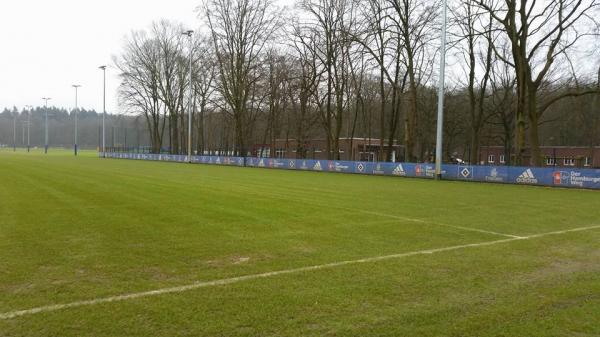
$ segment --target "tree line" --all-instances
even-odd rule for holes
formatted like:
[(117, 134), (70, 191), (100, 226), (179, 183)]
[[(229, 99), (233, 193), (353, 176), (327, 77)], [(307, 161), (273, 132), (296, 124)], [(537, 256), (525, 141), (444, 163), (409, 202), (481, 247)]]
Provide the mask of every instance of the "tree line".
[[(48, 130), (49, 146), (54, 147), (62, 147), (69, 148), (73, 146), (74, 138), (74, 111), (52, 106), (47, 108), (43, 107), (38, 107), (20, 110), (15, 107), (3, 109), (0, 113), (0, 147), (11, 147), (15, 145), (20, 148), (26, 147), (28, 143), (28, 133), (30, 147), (43, 147), (45, 142), (45, 120), (46, 110), (48, 114)], [(105, 139), (107, 147), (138, 147), (147, 145), (149, 142), (146, 129), (139, 116), (134, 116), (107, 114), (105, 126)], [(76, 111), (78, 118), (78, 144), (80, 148), (93, 149), (101, 149), (101, 130), (102, 114), (93, 110), (79, 109)]]
[[(274, 154), (282, 139), (301, 158), (306, 157), (311, 139), (324, 139), (329, 159), (343, 159), (354, 154), (340, 152), (340, 139), (381, 139), (376, 160), (391, 160), (393, 145), (401, 145), (400, 161), (428, 161), (435, 151), (435, 133), (442, 2), (419, 0), (299, 0), (290, 8), (278, 7), (273, 0), (206, 0), (196, 8), (199, 27), (190, 39), (182, 33), (188, 29), (178, 22), (156, 21), (148, 29), (133, 32), (127, 36), (122, 50), (113, 60), (120, 75), (119, 104), (124, 113), (141, 121), (153, 153), (168, 148), (171, 153), (187, 153), (188, 113), (192, 112), (194, 153), (225, 153), (246, 156), (252, 154), (255, 144), (266, 144)], [(448, 0), (447, 77), (445, 91), (444, 158), (459, 157), (473, 163), (479, 162), (479, 147), (492, 145), (502, 145), (511, 164), (542, 164), (541, 145), (600, 146), (600, 68), (597, 56), (600, 0)], [(531, 162), (525, 162), (527, 152), (531, 153)]]

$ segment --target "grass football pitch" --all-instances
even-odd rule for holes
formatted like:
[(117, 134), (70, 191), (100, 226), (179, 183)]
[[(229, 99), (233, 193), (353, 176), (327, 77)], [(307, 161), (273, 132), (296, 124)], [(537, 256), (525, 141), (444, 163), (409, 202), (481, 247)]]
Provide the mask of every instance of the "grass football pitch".
[(49, 154), (1, 151), (0, 156), (0, 336), (600, 336), (600, 193), (596, 191), (422, 180), (390, 177), (349, 175), (96, 158), (96, 153), (84, 152), (76, 158), (68, 151), (53, 151)]

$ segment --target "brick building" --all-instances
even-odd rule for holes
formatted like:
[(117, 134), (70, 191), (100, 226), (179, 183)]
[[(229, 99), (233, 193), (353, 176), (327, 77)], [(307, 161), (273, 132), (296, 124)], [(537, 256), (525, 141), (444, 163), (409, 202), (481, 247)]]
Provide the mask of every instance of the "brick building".
[[(300, 146), (297, 140), (293, 139), (277, 139), (274, 144), (254, 144), (252, 151), (252, 155), (258, 157), (285, 158), (300, 158), (324, 160), (328, 158), (327, 153), (327, 139), (310, 139)], [(376, 161), (380, 151), (381, 140), (373, 138), (339, 138), (339, 144), (340, 160), (367, 161)], [(398, 162), (403, 154), (404, 146), (393, 144), (391, 147), (393, 160)], [(390, 147), (384, 144), (384, 151), (388, 151)], [(298, 153), (298, 149), (302, 149), (303, 153)]]
[[(600, 168), (600, 147), (552, 146), (543, 146), (540, 148), (542, 153), (544, 166), (590, 168)], [(500, 146), (484, 146), (480, 148), (479, 156), (481, 165), (504, 165), (511, 164), (505, 154), (504, 147)], [(524, 157), (524, 163), (531, 163), (531, 155), (529, 150), (526, 150)]]

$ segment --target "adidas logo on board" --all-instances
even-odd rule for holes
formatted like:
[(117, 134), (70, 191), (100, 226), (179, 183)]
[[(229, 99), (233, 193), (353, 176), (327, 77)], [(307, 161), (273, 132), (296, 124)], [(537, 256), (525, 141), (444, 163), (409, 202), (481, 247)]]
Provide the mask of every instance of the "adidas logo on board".
[(535, 178), (535, 177), (531, 169), (526, 169), (522, 174), (517, 177), (516, 181), (519, 183), (532, 184), (537, 184), (539, 179)]

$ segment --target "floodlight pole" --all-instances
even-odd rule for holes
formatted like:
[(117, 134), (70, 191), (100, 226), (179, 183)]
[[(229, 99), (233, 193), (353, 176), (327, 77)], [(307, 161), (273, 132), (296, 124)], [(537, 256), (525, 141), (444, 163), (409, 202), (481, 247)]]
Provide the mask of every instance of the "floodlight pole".
[(30, 152), (30, 127), (31, 123), (30, 119), (31, 115), (31, 109), (28, 114), (27, 125), (27, 152)]
[(443, 133), (444, 98), (445, 76), (446, 37), (447, 23), (447, 0), (443, 0), (442, 19), (441, 48), (440, 46), (440, 75), (438, 93), (438, 106), (437, 123), (436, 144), (435, 175), (437, 180), (442, 180), (442, 171), (441, 167), (442, 163)]
[(31, 113), (33, 109), (33, 106), (29, 105), (28, 105), (24, 107), (28, 108), (27, 125), (27, 152), (30, 152), (30, 126), (31, 122), (30, 121)]
[(189, 30), (183, 33), (183, 34), (188, 36), (189, 40), (189, 49), (190, 47), (189, 56), (189, 101), (188, 106), (189, 104), (188, 113), (188, 162), (192, 163), (192, 114), (193, 96), (192, 73), (192, 58), (193, 42), (192, 38), (193, 30)]
[(52, 99), (51, 98), (47, 97), (44, 97), (43, 100), (45, 100), (45, 138), (44, 153), (47, 154), (48, 150), (48, 106), (47, 108), (48, 100)]
[(75, 90), (75, 99), (74, 120), (74, 155), (77, 156), (78, 152), (78, 144), (77, 146), (78, 138), (78, 118), (77, 114), (78, 104), (78, 88), (82, 86), (81, 85), (75, 84), (71, 86), (76, 89)]
[(102, 156), (105, 157), (105, 128), (106, 106), (106, 66), (104, 65), (99, 67), (103, 72), (103, 104), (102, 125)]

